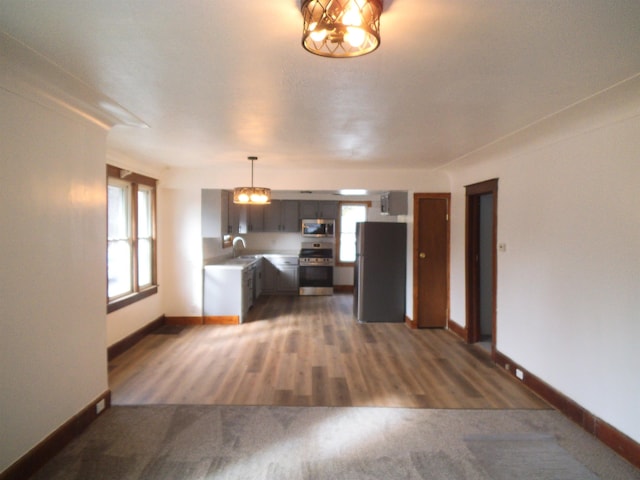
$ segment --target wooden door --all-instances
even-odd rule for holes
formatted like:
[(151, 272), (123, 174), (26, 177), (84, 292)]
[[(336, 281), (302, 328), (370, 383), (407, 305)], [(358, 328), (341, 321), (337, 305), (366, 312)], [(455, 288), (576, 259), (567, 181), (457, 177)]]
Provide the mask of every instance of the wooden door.
[(449, 216), (450, 194), (414, 194), (414, 286), (414, 320), (419, 328), (441, 328), (447, 326), (449, 307)]

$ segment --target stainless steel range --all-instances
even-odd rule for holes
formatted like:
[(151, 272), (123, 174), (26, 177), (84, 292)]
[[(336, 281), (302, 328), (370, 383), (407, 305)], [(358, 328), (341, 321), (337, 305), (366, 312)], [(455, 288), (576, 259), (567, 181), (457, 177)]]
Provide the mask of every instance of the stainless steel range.
[(299, 295), (333, 295), (333, 268), (334, 264), (333, 253), (333, 243), (325, 242), (302, 242), (301, 249), (299, 255)]

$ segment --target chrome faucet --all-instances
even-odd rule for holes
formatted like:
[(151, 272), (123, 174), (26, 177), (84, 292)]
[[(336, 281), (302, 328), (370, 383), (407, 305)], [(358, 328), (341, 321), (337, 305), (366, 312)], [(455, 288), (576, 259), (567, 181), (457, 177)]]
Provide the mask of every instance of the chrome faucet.
[(236, 245), (238, 242), (242, 243), (243, 248), (246, 248), (246, 243), (244, 238), (239, 236), (234, 238), (232, 242), (232, 255), (234, 258), (237, 257)]

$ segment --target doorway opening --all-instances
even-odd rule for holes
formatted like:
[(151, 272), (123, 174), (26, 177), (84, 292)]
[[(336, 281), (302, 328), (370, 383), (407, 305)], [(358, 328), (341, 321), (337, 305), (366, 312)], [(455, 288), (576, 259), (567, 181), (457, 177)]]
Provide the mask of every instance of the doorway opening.
[(466, 186), (466, 284), (467, 342), (472, 343), (478, 343), (490, 351), (492, 358), (495, 357), (497, 332), (496, 327), (497, 254), (497, 208), (498, 178)]

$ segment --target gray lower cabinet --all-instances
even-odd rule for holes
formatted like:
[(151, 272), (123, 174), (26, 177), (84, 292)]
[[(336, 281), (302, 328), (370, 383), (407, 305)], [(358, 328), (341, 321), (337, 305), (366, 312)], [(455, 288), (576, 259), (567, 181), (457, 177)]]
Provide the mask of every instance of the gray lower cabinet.
[(255, 268), (254, 281), (254, 287), (253, 285), (254, 293), (254, 300), (261, 296), (263, 292), (264, 278), (264, 260), (260, 259), (256, 264)]
[(263, 293), (268, 294), (298, 294), (298, 256), (264, 256), (263, 261), (264, 274), (263, 281)]

